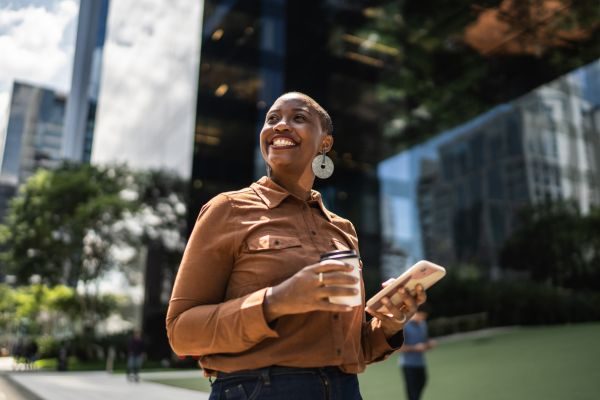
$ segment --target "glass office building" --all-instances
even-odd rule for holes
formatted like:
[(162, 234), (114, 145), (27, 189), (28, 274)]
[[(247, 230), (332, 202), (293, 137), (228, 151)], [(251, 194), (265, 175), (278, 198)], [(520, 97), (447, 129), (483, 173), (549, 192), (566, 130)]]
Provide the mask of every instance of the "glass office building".
[[(359, 235), (368, 291), (376, 288), (383, 277), (396, 275), (415, 260), (425, 257), (444, 265), (474, 264), (493, 277), (499, 273), (498, 250), (514, 228), (517, 209), (544, 199), (574, 199), (584, 212), (598, 202), (598, 68), (597, 27), (583, 18), (585, 7), (556, 8), (552, 1), (526, 5), (503, 1), (446, 5), (441, 2), (375, 1), (213, 1), (205, 1), (192, 175), (191, 226), (201, 205), (219, 192), (241, 188), (265, 174), (257, 140), (267, 107), (282, 93), (294, 90), (310, 94), (328, 110), (333, 118), (335, 143), (331, 155), (336, 167), (333, 178), (315, 183), (329, 208), (354, 222)], [(575, 21), (570, 28), (563, 24), (565, 20)], [(588, 68), (567, 74), (589, 63)]]
[(23, 183), (29, 177), (39, 168), (53, 168), (61, 161), (62, 132), (66, 101), (66, 95), (50, 89), (19, 82), (14, 82), (10, 104), (5, 140), (0, 160), (0, 174), (5, 182), (10, 182), (15, 185)]

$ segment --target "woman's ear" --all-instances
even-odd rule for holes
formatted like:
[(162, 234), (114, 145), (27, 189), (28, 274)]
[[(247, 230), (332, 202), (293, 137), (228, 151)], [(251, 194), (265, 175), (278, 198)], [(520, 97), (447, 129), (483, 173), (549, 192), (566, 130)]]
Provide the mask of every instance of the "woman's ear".
[(326, 134), (322, 142), (322, 147), (321, 147), (325, 152), (326, 153), (330, 151), (333, 145), (334, 141), (333, 136), (330, 134)]

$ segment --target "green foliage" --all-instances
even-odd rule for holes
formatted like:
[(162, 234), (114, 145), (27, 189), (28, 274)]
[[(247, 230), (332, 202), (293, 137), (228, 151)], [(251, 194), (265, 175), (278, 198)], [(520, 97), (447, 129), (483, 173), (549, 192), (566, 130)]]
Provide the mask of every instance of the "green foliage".
[[(386, 0), (369, 9), (362, 24), (353, 31), (353, 35), (367, 40), (353, 51), (384, 61), (376, 91), (378, 114), (385, 122), (385, 136), (391, 146), (385, 148), (391, 154), (425, 140), (433, 135), (463, 123), (498, 104), (512, 100), (562, 75), (597, 59), (598, 51), (600, 8), (594, 0), (577, 1), (559, 0), (556, 9), (540, 22), (548, 2), (542, 0), (505, 2), (498, 0), (476, 1), (471, 0), (443, 1), (394, 1)], [(472, 47), (466, 39), (467, 30), (477, 23), (480, 16), (491, 10), (497, 10), (497, 19), (503, 24), (501, 29), (489, 23), (482, 29), (496, 29), (481, 34), (489, 37), (491, 47), (486, 49)], [(384, 44), (396, 52), (392, 55), (383, 55), (372, 43)], [(516, 47), (522, 46), (521, 51), (503, 51), (509, 41)], [(587, 33), (575, 39), (568, 36), (569, 32)], [(349, 100), (356, 103), (356, 95)]]
[(522, 212), (521, 225), (506, 242), (501, 252), (501, 263), (505, 268), (528, 272), (533, 280), (540, 282), (546, 282), (558, 287), (577, 289), (600, 290), (600, 216), (600, 209), (594, 209), (587, 215), (581, 215), (575, 205), (564, 203), (552, 203), (528, 209)]
[(4, 284), (0, 284), (0, 331), (8, 332), (15, 318), (16, 312), (16, 302), (15, 295), (13, 291), (9, 286)]
[[(526, 280), (515, 280), (489, 281), (485, 279), (461, 279), (457, 274), (450, 270), (445, 278), (428, 291), (428, 298), (427, 302), (431, 309), (431, 319), (445, 317), (486, 314), (484, 322), (486, 326), (528, 325), (571, 323), (600, 320), (600, 293), (593, 291), (574, 290), (554, 287)], [(468, 327), (458, 327), (457, 329), (468, 331)], [(477, 327), (482, 328), (480, 320)]]
[(90, 321), (97, 321), (107, 317), (118, 308), (119, 298), (114, 295), (89, 296), (85, 294), (79, 294), (72, 288), (62, 285), (51, 287), (41, 284), (35, 284), (13, 288), (4, 284), (0, 284), (0, 326), (3, 332), (24, 335), (38, 335), (63, 336), (72, 334), (76, 327), (88, 325)]
[(124, 189), (124, 168), (100, 168), (89, 165), (74, 165), (66, 163), (55, 170), (40, 170), (25, 183), (11, 202), (5, 225), (0, 231), (0, 240), (6, 249), (2, 259), (8, 266), (8, 271), (16, 276), (18, 283), (27, 283), (33, 275), (39, 275), (44, 282), (52, 285), (64, 283), (74, 287), (79, 281), (88, 282), (101, 276), (110, 265), (109, 249), (111, 240), (109, 227), (122, 216), (124, 211), (132, 208), (134, 204), (121, 198), (120, 192)]
[(38, 337), (36, 341), (38, 345), (39, 358), (54, 358), (58, 356), (58, 352), (60, 347), (60, 340), (53, 336), (49, 335), (43, 335)]

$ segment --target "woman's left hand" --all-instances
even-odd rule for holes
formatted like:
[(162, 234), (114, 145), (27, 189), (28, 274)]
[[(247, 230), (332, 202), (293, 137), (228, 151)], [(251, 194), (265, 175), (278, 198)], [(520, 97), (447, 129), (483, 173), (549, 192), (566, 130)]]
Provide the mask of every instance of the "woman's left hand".
[[(410, 320), (417, 310), (418, 306), (422, 304), (426, 301), (426, 293), (424, 289), (421, 285), (417, 285), (412, 295), (406, 288), (401, 288), (381, 300), (384, 306), (378, 310), (374, 310), (368, 307), (365, 310), (379, 320), (379, 323), (387, 339), (403, 329), (406, 322)], [(382, 284), (383, 288), (394, 281), (391, 279)]]

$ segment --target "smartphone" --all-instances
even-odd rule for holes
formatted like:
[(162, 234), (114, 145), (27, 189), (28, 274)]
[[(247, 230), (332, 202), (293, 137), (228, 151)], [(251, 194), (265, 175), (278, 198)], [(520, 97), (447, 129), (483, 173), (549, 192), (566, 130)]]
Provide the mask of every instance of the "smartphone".
[(405, 287), (410, 292), (414, 291), (415, 287), (420, 283), (426, 290), (446, 275), (446, 270), (441, 266), (425, 260), (420, 260), (403, 273), (391, 283), (385, 287), (372, 297), (366, 304), (367, 308), (378, 311), (385, 306), (381, 302), (382, 298), (394, 293), (390, 298), (393, 304), (397, 304), (401, 301), (401, 296), (395, 292), (401, 287)]

